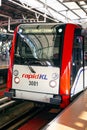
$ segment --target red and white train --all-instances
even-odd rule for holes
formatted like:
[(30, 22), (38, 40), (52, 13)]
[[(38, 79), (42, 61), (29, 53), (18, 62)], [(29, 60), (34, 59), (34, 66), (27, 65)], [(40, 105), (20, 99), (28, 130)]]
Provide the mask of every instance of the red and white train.
[(86, 77), (87, 73), (87, 68), (84, 59), (84, 46), (86, 42), (83, 35), (82, 34), (82, 30), (81, 26), (73, 24), (67, 23), (67, 24), (49, 23), (36, 23), (32, 24), (22, 24), (20, 25), (15, 29), (10, 54), (10, 60), (8, 72), (7, 85), (7, 90), (4, 95), (14, 99), (22, 99), (40, 102), (59, 105), (63, 108), (69, 104), (71, 99), (77, 94), (86, 89), (87, 85), (87, 81)]

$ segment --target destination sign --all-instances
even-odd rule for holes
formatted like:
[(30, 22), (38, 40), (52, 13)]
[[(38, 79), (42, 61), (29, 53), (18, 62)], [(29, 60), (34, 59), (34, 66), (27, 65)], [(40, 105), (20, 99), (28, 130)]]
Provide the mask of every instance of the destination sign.
[(25, 33), (55, 33), (55, 30), (53, 29), (26, 29), (22, 32)]

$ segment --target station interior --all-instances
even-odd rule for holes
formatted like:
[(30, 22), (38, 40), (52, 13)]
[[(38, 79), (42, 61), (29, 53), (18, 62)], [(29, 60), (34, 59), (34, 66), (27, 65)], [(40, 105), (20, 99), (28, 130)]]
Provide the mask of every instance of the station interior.
[[(14, 33), (17, 27), (22, 24), (29, 24), (34, 25), (38, 23), (39, 24), (49, 24), (49, 23), (61, 25), (66, 24), (74, 24), (79, 27), (86, 32), (84, 43), (84, 47), (83, 56), (85, 61), (83, 61), (85, 66), (87, 65), (87, 42), (86, 44), (87, 38), (87, 0), (0, 0), (0, 129), (5, 130), (66, 130), (87, 130), (87, 85), (86, 88), (81, 93), (77, 94), (74, 100), (70, 102), (70, 103), (66, 108), (62, 109), (61, 109), (54, 105), (52, 109), (52, 105), (40, 103), (34, 103), (33, 101), (12, 99), (5, 97), (5, 92), (7, 92), (7, 87), (8, 81), (7, 83), (8, 73), (8, 69), (11, 63), (10, 60), (10, 50), (12, 46), (12, 41), (14, 36), (15, 37)], [(27, 78), (25, 77), (34, 79), (35, 77), (35, 73), (37, 72), (33, 72), (33, 74), (25, 76), (25, 72), (23, 76), (21, 77)], [(82, 71), (87, 69), (86, 67), (83, 67), (83, 68), (78, 75), (77, 82), (80, 75)], [(83, 83), (85, 78), (87, 83), (87, 81), (86, 77), (87, 71), (83, 76)], [(43, 75), (42, 79), (46, 79), (47, 77)], [(42, 70), (38, 70), (40, 74), (40, 71), (45, 72)], [(35, 38), (36, 36), (39, 40), (39, 36), (36, 35)], [(38, 85), (38, 82), (35, 82), (36, 85)], [(28, 68), (31, 69), (32, 71), (32, 68)], [(27, 77), (30, 76), (32, 77)]]

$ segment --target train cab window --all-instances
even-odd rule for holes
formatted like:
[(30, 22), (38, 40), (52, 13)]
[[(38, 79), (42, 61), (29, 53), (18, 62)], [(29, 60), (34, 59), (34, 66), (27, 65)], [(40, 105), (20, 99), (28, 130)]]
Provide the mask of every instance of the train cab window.
[(58, 28), (54, 26), (52, 28), (48, 28), (48, 25), (45, 29), (45, 27), (40, 27), (36, 26), (31, 28), (32, 27), (25, 28), (23, 24), (24, 31), (21, 34), (19, 30), (16, 43), (15, 52), (15, 58), (14, 60), (15, 64), (25, 64), (29, 63), (30, 65), (43, 66), (54, 66), (58, 67), (60, 64), (60, 54), (62, 43), (61, 38), (62, 40), (62, 33), (59, 33), (57, 32)]

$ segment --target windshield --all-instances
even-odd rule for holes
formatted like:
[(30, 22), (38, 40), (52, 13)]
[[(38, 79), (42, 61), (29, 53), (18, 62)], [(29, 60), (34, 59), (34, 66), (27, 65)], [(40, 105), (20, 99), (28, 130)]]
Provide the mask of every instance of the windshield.
[(15, 51), (15, 64), (25, 64), (29, 63), (31, 65), (35, 65), (39, 66), (37, 65), (46, 66), (59, 66), (60, 62), (60, 50), (62, 49), (60, 49), (62, 42), (62, 37), (61, 33), (58, 33), (58, 29), (57, 27), (52, 25), (48, 26), (44, 26), (36, 25), (35, 26), (21, 25), (19, 28), (19, 30), (17, 36), (17, 41)]

